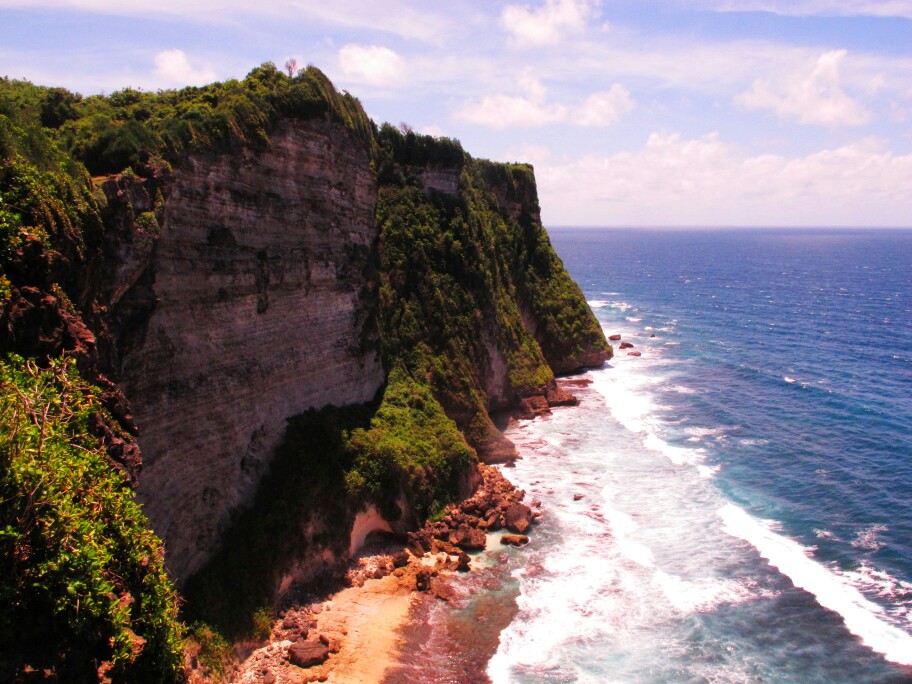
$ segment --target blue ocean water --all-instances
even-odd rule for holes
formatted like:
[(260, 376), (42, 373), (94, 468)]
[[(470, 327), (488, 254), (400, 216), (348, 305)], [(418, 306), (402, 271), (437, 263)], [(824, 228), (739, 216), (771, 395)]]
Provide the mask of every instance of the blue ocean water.
[(519, 607), (486, 671), (493, 682), (912, 682), (912, 231), (792, 230), (661, 231), (554, 230), (551, 240), (609, 334), (620, 333), (640, 356), (619, 350), (607, 368), (586, 373), (579, 407), (558, 410), (547, 419), (520, 423), (508, 433), (524, 456), (507, 475), (543, 503), (546, 517), (525, 549), (508, 552), (511, 577), (505, 590)]

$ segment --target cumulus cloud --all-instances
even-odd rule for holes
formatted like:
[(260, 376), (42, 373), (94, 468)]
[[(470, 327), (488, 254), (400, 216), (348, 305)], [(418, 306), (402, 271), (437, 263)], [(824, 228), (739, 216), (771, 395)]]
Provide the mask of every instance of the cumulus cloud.
[(748, 155), (739, 147), (724, 143), (716, 133), (693, 139), (683, 139), (679, 134), (662, 132), (651, 134), (642, 148), (605, 157), (590, 155), (560, 164), (546, 158), (533, 159), (546, 221), (558, 216), (562, 224), (591, 225), (857, 225), (908, 225), (912, 210), (912, 155), (894, 155), (877, 139), (870, 138), (796, 158), (774, 154)]
[(160, 52), (154, 56), (155, 70), (155, 75), (168, 86), (204, 85), (216, 80), (216, 73), (211, 69), (194, 67), (190, 62), (185, 52), (179, 49), (172, 49)]
[(804, 68), (787, 74), (776, 80), (768, 79), (756, 79), (751, 89), (735, 97), (735, 103), (750, 109), (769, 109), (783, 119), (793, 120), (803, 124), (814, 124), (830, 126), (857, 126), (867, 124), (873, 116), (868, 111), (845, 93), (841, 84), (840, 67), (847, 53), (844, 49), (825, 53)]
[(545, 5), (535, 9), (522, 5), (506, 5), (501, 14), (501, 24), (514, 44), (522, 46), (541, 46), (559, 43), (565, 35), (583, 31), (589, 18), (596, 14), (596, 4), (589, 0), (546, 0)]
[(535, 127), (558, 123), (570, 123), (581, 126), (609, 126), (635, 107), (635, 103), (628, 90), (620, 84), (614, 84), (609, 90), (593, 93), (579, 106), (547, 101), (547, 90), (539, 80), (525, 72), (517, 80), (517, 86), (523, 91), (522, 95), (494, 94), (465, 104), (455, 113), (456, 119), (496, 129)]
[(338, 54), (339, 66), (345, 76), (356, 82), (376, 86), (384, 86), (393, 85), (401, 79), (405, 70), (405, 62), (396, 52), (386, 47), (375, 45), (366, 45), (348, 44), (341, 48)]
[(609, 90), (594, 93), (588, 97), (575, 113), (574, 123), (583, 126), (607, 126), (616, 122), (625, 114), (634, 110), (635, 104), (628, 90), (621, 85), (616, 83)]

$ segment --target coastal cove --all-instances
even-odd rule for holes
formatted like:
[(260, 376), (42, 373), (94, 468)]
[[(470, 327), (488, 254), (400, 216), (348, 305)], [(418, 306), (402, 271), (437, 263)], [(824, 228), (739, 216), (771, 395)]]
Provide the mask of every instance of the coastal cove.
[(316, 68), (289, 61), (284, 70), (267, 61), (241, 79), (152, 93), (129, 88), (91, 97), (3, 77), (0, 83), (0, 680), (15, 682), (443, 682), (912, 682), (912, 500), (912, 230), (545, 230), (533, 166), (475, 158), (456, 140), (372, 121), (359, 100)]
[[(473, 572), (449, 576), (446, 598), (416, 593), (381, 681), (391, 684), (452, 681), (536, 684), (541, 682), (670, 681), (912, 682), (912, 570), (906, 485), (908, 481), (910, 352), (912, 231), (650, 231), (552, 230), (553, 243), (571, 274), (580, 282), (606, 333), (633, 344), (602, 368), (560, 381), (581, 401), (532, 420), (519, 420), (505, 432), (520, 452), (515, 466), (500, 469), (545, 512), (523, 549), (505, 548), (490, 534), (486, 551), (473, 555)], [(863, 339), (865, 352), (842, 356)]]

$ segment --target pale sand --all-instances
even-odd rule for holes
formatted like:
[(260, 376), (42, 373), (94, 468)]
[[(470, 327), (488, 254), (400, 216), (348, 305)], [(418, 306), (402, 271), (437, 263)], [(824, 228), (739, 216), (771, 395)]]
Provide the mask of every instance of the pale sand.
[(328, 663), (331, 668), (327, 681), (342, 684), (380, 684), (386, 669), (397, 662), (398, 648), (398, 631), (405, 623), (408, 617), (414, 583), (403, 582), (401, 577), (391, 575), (381, 579), (367, 581), (363, 587), (354, 587), (344, 590), (333, 597), (330, 609), (318, 615), (319, 629), (337, 632), (347, 631), (339, 653), (332, 655)]
[(255, 651), (241, 664), (240, 669), (232, 678), (233, 682), (246, 684), (256, 682), (271, 681), (277, 684), (299, 684), (305, 682), (324, 681), (337, 684), (380, 684), (386, 669), (397, 663), (399, 632), (408, 619), (415, 583), (415, 571), (422, 565), (414, 563), (383, 578), (367, 580), (363, 586), (346, 588), (331, 596), (322, 606), (322, 610), (313, 616), (318, 625), (309, 632), (325, 635), (333, 642), (338, 641), (337, 648), (322, 665), (302, 669), (290, 664), (285, 657), (291, 641), (276, 640)]

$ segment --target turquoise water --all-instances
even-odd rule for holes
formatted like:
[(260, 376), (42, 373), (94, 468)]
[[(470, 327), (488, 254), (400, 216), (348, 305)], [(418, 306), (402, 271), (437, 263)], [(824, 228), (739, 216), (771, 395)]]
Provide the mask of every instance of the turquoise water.
[(908, 231), (552, 231), (553, 243), (609, 334), (621, 333), (643, 356), (620, 351), (608, 368), (586, 374), (593, 383), (581, 393), (582, 405), (518, 427), (511, 434), (525, 456), (508, 475), (542, 501), (549, 514), (513, 574), (519, 586), (518, 610), (486, 672), (494, 682), (912, 682), (912, 232)]

